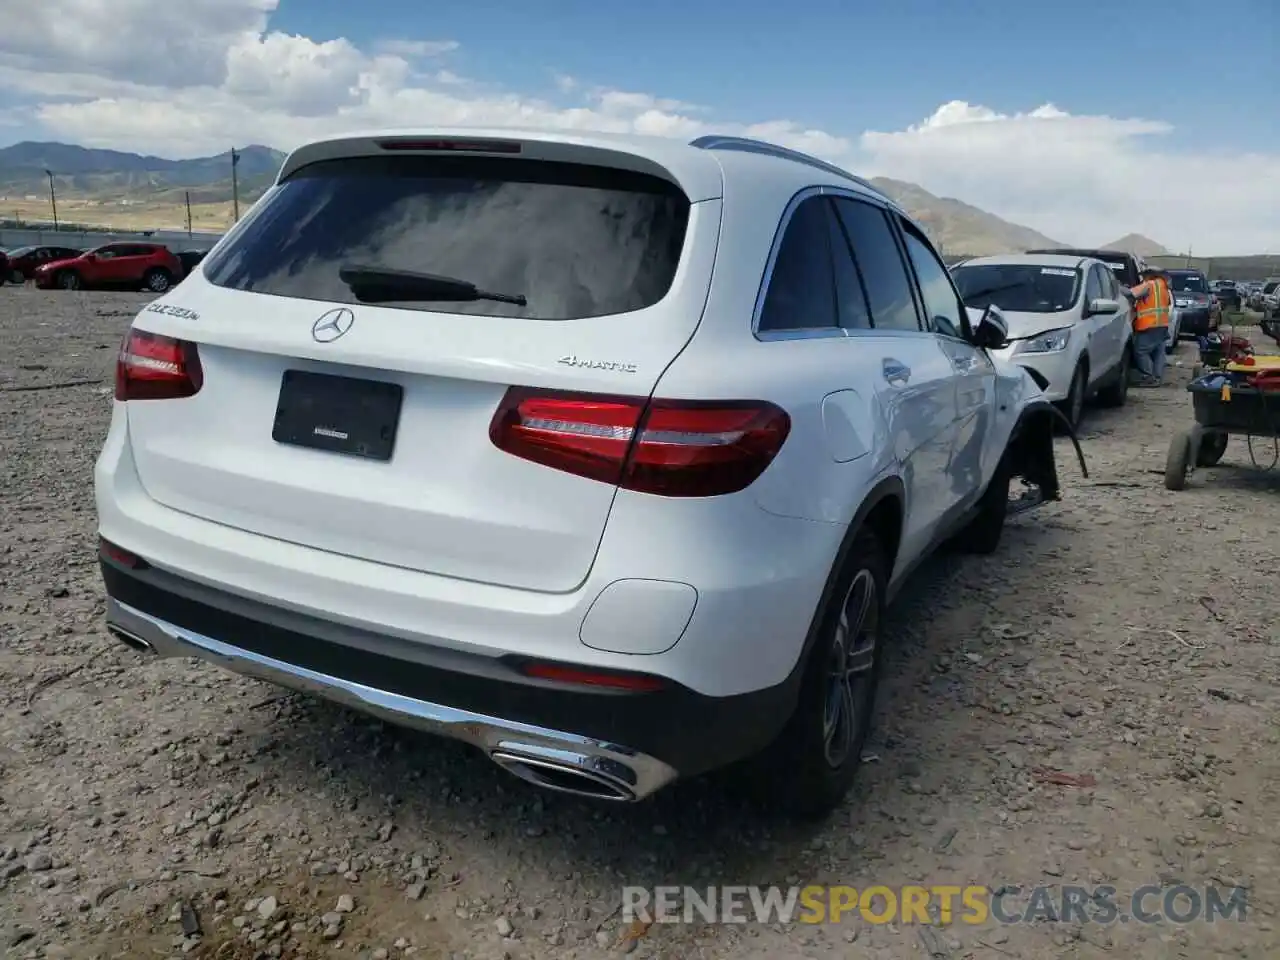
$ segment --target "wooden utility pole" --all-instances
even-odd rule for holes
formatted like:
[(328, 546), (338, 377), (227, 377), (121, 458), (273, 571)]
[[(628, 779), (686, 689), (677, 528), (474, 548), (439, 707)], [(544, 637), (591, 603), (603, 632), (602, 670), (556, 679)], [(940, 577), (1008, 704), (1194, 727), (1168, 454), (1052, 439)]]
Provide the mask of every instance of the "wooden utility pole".
[(59, 225), (56, 201), (56, 193), (53, 172), (47, 169), (45, 171), (49, 181), (51, 204), (52, 209), (54, 232), (59, 231)]
[(185, 191), (185, 197), (187, 228), (188, 236), (191, 238), (193, 230), (190, 195), (189, 191)]
[(233, 223), (239, 220), (238, 173), (237, 168), (241, 156), (233, 146), (231, 152), (232, 179), (233, 199)]

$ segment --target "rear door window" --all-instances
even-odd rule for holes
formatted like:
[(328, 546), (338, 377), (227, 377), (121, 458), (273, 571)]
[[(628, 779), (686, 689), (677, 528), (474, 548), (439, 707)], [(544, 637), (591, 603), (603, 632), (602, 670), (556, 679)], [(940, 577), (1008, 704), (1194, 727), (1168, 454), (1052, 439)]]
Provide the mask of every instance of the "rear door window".
[(776, 255), (758, 325), (760, 332), (833, 328), (837, 326), (836, 300), (830, 239), (830, 223), (828, 205), (825, 197), (813, 196), (799, 202), (788, 221)]
[(526, 306), (498, 302), (426, 300), (385, 304), (402, 309), (563, 320), (627, 313), (655, 305), (668, 293), (681, 258), (690, 210), (688, 198), (673, 184), (659, 177), (604, 167), (509, 158), (382, 156), (321, 161), (302, 168), (264, 197), (247, 228), (204, 264), (204, 275), (214, 285), (261, 294), (344, 303), (358, 302), (338, 272), (347, 266), (428, 274), (464, 281), (486, 291), (527, 298)]
[(910, 277), (884, 211), (875, 205), (840, 196), (834, 202), (863, 279), (874, 328), (920, 332), (921, 328), (919, 316), (912, 293)]

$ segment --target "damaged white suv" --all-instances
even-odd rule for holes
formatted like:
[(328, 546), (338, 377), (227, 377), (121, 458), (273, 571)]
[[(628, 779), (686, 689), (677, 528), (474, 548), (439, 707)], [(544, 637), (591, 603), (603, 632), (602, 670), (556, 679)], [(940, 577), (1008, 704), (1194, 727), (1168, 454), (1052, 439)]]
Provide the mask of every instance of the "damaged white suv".
[[(969, 317), (936, 250), (905, 213), (865, 182), (813, 158), (755, 141), (713, 136), (693, 141), (497, 130), (354, 136), (314, 143), (291, 153), (272, 188), (184, 283), (137, 315), (120, 350), (112, 423), (94, 477), (109, 630), (146, 655), (191, 656), (474, 744), (510, 772), (544, 787), (618, 801), (640, 800), (677, 778), (752, 759), (771, 798), (797, 813), (821, 814), (841, 802), (857, 769), (875, 695), (882, 611), (914, 567), (948, 538), (974, 551), (994, 550), (1008, 510), (1059, 497), (1051, 407), (1021, 369), (994, 363), (987, 352), (1006, 336), (998, 313)], [(1012, 477), (1030, 484), (1021, 501), (1008, 497)]]

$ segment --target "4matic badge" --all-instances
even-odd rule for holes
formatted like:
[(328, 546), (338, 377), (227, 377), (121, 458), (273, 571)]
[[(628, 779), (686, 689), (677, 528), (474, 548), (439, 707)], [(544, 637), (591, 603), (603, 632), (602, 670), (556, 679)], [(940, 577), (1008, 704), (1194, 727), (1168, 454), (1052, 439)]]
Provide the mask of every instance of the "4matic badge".
[(637, 373), (637, 363), (613, 361), (605, 361), (582, 358), (573, 353), (559, 358), (558, 363), (577, 368), (628, 373)]

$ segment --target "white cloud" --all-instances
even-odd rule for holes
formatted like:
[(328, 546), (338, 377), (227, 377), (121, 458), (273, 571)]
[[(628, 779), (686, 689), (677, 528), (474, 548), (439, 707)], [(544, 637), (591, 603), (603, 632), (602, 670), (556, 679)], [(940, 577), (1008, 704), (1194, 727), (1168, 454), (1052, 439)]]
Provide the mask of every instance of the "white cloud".
[(858, 143), (864, 171), (920, 183), (935, 193), (956, 198), (1071, 243), (1106, 243), (1130, 232), (1145, 234), (1172, 249), (1217, 253), (1257, 253), (1280, 246), (1280, 232), (1273, 215), (1280, 206), (1280, 156), (1231, 150), (1179, 150), (1167, 142), (1174, 130), (1167, 122), (1072, 115), (1050, 104), (1023, 114), (1004, 115), (987, 108), (953, 100), (924, 121), (899, 132), (865, 132)]
[(1151, 120), (1075, 115), (1052, 104), (1012, 115), (958, 101), (946, 103), (923, 121), (896, 132), (820, 130), (786, 120), (720, 124), (708, 108), (670, 97), (598, 87), (564, 74), (550, 74), (546, 95), (527, 95), (496, 88), (439, 61), (459, 49), (453, 40), (387, 38), (366, 49), (342, 38), (321, 40), (268, 29), (279, 0), (43, 0), (0, 31), (0, 106), (9, 130), (24, 124), (51, 138), (165, 156), (195, 156), (224, 151), (230, 144), (267, 143), (285, 150), (315, 136), (357, 128), (419, 124), (471, 124), (624, 131), (688, 138), (712, 131), (761, 137), (873, 174), (917, 182), (934, 193), (957, 198), (1067, 242), (1100, 243), (1136, 231), (1170, 246), (1223, 253), (1280, 249), (1273, 211), (1280, 208), (1280, 156), (1172, 147), (1170, 125)]
[(407, 58), (426, 57), (438, 57), (457, 50), (459, 46), (458, 42), (450, 40), (409, 40), (390, 39), (379, 42), (376, 46), (378, 50), (385, 54)]

